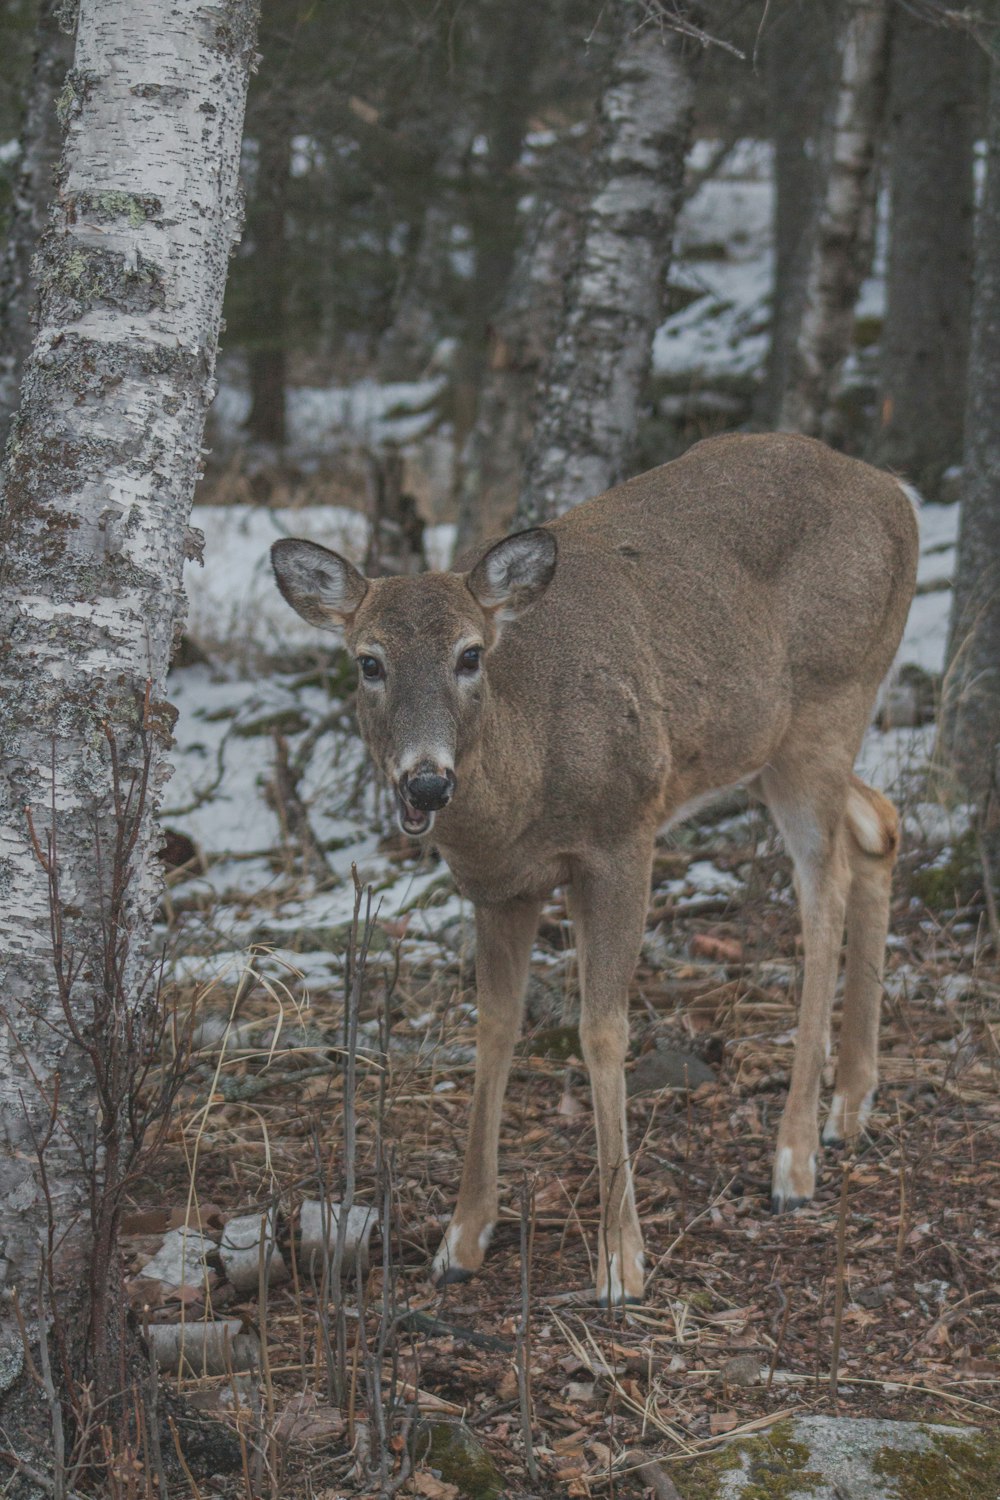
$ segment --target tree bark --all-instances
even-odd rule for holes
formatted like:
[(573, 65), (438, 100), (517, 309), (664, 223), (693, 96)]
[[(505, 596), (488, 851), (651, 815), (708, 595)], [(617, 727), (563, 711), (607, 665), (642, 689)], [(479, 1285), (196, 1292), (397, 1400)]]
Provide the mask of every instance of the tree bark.
[[(167, 778), (172, 709), (165, 700), (166, 668), (184, 615), (181, 576), (206, 409), (214, 391), (214, 366), (228, 258), (240, 223), (239, 149), (256, 26), (255, 0), (172, 0), (81, 0), (75, 58), (63, 102), (67, 130), (52, 221), (40, 247), (38, 329), (10, 442), (0, 498), (0, 1198), (0, 1281), (18, 1290), (30, 1327), (52, 1328), (60, 1353), (85, 1335), (69, 1323), (72, 1297), (84, 1302), (91, 1356), (77, 1377), (92, 1379), (97, 1401), (122, 1391), (121, 1287), (114, 1247), (118, 1213), (141, 1129), (132, 1095), (156, 1005), (147, 946), (160, 883), (154, 813)], [(0, 1303), (0, 1414), (8, 1440), (16, 1440), (37, 1401), (20, 1369), (21, 1345), (7, 1299)]]
[(579, 231), (579, 205), (573, 192), (580, 175), (579, 152), (567, 152), (559, 193), (541, 187), (528, 219), (499, 313), (492, 326), (486, 373), (481, 384), (475, 422), (463, 451), (456, 546), (457, 557), (511, 528), (518, 505), (524, 455), (530, 445), (535, 390), (558, 330), (564, 291), (564, 270), (573, 258)]
[(961, 458), (968, 353), (973, 257), (976, 48), (966, 31), (933, 25), (898, 6), (892, 21), (889, 110), (889, 150), (891, 205), (886, 317), (881, 346), (881, 429), (875, 444), (878, 463), (900, 470), (928, 499), (936, 496), (944, 471)]
[(771, 339), (766, 376), (759, 404), (759, 417), (766, 426), (775, 426), (789, 379), (796, 337), (803, 313), (811, 238), (816, 226), (821, 197), (823, 132), (830, 116), (835, 80), (837, 5), (816, 6), (809, 0), (789, 0), (775, 12), (762, 41), (768, 128), (774, 151), (774, 262)]
[(877, 132), (883, 109), (888, 45), (888, 20), (885, 0), (843, 0), (838, 72), (833, 119), (828, 140), (822, 205), (806, 274), (803, 308), (778, 419), (779, 428), (823, 436), (840, 370), (852, 344), (854, 310), (861, 283), (870, 263), (874, 226)]
[(286, 440), (286, 402), (288, 338), (288, 249), (286, 239), (287, 200), (291, 168), (292, 111), (287, 101), (280, 97), (267, 101), (255, 122), (258, 149), (256, 181), (248, 215), (248, 232), (253, 248), (255, 305), (254, 336), (249, 351), (250, 408), (245, 427), (255, 442), (282, 447)]
[[(980, 808), (994, 851), (1000, 846), (1000, 622), (1000, 65), (994, 56), (991, 67), (986, 176), (976, 231), (976, 250), (959, 539), (938, 747), (938, 758), (949, 768), (962, 795)], [(991, 5), (995, 41), (1000, 39), (1000, 7)]]
[(534, 525), (609, 487), (627, 474), (638, 423), (641, 396), (649, 365), (653, 335), (662, 315), (664, 290), (690, 128), (692, 65), (677, 34), (642, 25), (638, 7), (622, 3), (618, 11), (619, 41), (600, 108), (600, 136), (593, 162), (589, 204), (585, 214), (579, 257), (569, 282), (561, 327), (540, 399), (515, 521), (522, 526)]
[(34, 293), (31, 278), (31, 263), (46, 222), (53, 193), (53, 178), (62, 141), (62, 130), (56, 104), (72, 59), (72, 37), (62, 28), (63, 0), (39, 0), (35, 37), (35, 53), (22, 130), (19, 166), (14, 188), (13, 216), (0, 270), (0, 454), (18, 401), (21, 372), (31, 344)]

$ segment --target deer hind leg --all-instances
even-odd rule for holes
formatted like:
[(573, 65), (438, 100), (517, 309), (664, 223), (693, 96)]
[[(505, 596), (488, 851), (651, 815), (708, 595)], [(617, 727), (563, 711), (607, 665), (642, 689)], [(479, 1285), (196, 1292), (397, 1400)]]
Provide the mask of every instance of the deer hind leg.
[(829, 1048), (831, 1011), (845, 921), (846, 903), (851, 876), (845, 815), (848, 776), (839, 777), (828, 763), (810, 777), (808, 765), (791, 769), (787, 776), (769, 767), (759, 778), (760, 788), (774, 816), (794, 865), (805, 954), (798, 1029), (789, 1092), (778, 1133), (772, 1184), (772, 1209), (776, 1212), (790, 1210), (809, 1200), (815, 1191), (820, 1083)]
[(498, 1150), (502, 1105), (516, 1041), (520, 1030), (531, 950), (541, 903), (533, 899), (476, 909), (477, 1046), (474, 1088), (465, 1158), (456, 1208), (432, 1266), (431, 1277), (438, 1286), (469, 1279), (481, 1265), (497, 1219)]
[(601, 1222), (596, 1295), (606, 1305), (641, 1301), (644, 1290), (643, 1240), (635, 1202), (627, 1139), (624, 1065), (628, 1046), (628, 985), (638, 955), (648, 902), (653, 839), (621, 850), (599, 873), (589, 869), (578, 872), (573, 878), (570, 898), (581, 957), (581, 1045), (590, 1077), (594, 1108), (601, 1196)]
[(847, 904), (847, 951), (844, 998), (835, 1090), (822, 1138), (827, 1145), (854, 1139), (865, 1126), (878, 1081), (878, 1039), (882, 976), (890, 910), (891, 881), (899, 843), (899, 819), (892, 802), (853, 776), (847, 798), (846, 820), (851, 881)]

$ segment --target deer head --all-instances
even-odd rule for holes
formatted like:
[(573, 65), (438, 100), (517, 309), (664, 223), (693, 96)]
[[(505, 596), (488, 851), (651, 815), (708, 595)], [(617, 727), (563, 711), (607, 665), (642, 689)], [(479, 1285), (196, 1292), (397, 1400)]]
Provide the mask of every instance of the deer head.
[(399, 824), (413, 838), (429, 833), (436, 813), (452, 800), (465, 761), (479, 743), (483, 715), (489, 692), (489, 656), (505, 625), (541, 598), (556, 567), (556, 540), (550, 531), (536, 527), (494, 544), (469, 572), (368, 579), (340, 555), (308, 540), (288, 539), (273, 544), (271, 555), (277, 583), (284, 597), (303, 618), (320, 628), (340, 631), (359, 668), (358, 718), (365, 743), (394, 790)]

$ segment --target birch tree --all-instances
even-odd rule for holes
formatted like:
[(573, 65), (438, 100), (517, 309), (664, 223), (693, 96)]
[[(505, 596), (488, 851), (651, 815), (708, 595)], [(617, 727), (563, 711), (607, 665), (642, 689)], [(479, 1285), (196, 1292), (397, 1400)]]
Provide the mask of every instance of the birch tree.
[(876, 139), (884, 102), (889, 35), (886, 0), (843, 0), (839, 47), (839, 74), (828, 141), (823, 194), (805, 278), (802, 314), (779, 414), (779, 428), (822, 436), (841, 368), (851, 346), (855, 307), (861, 283), (870, 262), (874, 230)]
[(662, 317), (664, 290), (689, 138), (693, 64), (678, 33), (643, 23), (639, 6), (619, 2), (615, 15), (619, 39), (600, 109), (599, 133), (578, 259), (569, 280), (561, 327), (542, 389), (517, 512), (517, 524), (527, 526), (557, 514), (626, 477), (637, 428), (643, 387), (649, 368), (653, 335)]
[[(29, 1442), (39, 1405), (24, 1373), (12, 1294), (44, 1349), (48, 1327), (56, 1338), (61, 1362), (102, 1401), (120, 1394), (126, 1366), (114, 1235), (139, 1129), (132, 1089), (143, 1058), (153, 999), (147, 946), (160, 882), (154, 814), (166, 777), (172, 711), (165, 700), (166, 671), (183, 615), (181, 573), (206, 408), (213, 394), (213, 375), (228, 257), (240, 224), (239, 149), (256, 25), (255, 0), (80, 0), (75, 60), (62, 101), (66, 132), (53, 217), (38, 254), (39, 324), (7, 455), (0, 512), (0, 1276), (0, 1417), (8, 1442)], [(53, 1433), (39, 1451), (58, 1460), (54, 1416)]]

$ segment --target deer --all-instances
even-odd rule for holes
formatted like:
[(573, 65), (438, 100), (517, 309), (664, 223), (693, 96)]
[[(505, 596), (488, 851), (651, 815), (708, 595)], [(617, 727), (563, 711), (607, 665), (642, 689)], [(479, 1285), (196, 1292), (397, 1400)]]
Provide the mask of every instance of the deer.
[(628, 991), (645, 927), (657, 835), (725, 789), (742, 787), (769, 809), (792, 861), (804, 949), (796, 1045), (772, 1163), (771, 1207), (780, 1214), (810, 1201), (816, 1189), (822, 1071), (830, 1054), (831, 1016), (846, 923), (846, 964), (834, 1089), (821, 1140), (828, 1145), (853, 1142), (866, 1125), (877, 1085), (879, 1012), (899, 820), (892, 802), (853, 773), (880, 686), (894, 663), (915, 585), (918, 533), (912, 495), (896, 477), (797, 434), (731, 434), (702, 441), (677, 458), (537, 526), (494, 541), (467, 570), (367, 579), (347, 559), (310, 541), (283, 538), (271, 548), (276, 584), (293, 609), (318, 628), (339, 630), (359, 669), (357, 721), (371, 755), (391, 787), (400, 828), (414, 840), (434, 842), (475, 911), (478, 1051), (467, 1141), (456, 1205), (430, 1271), (437, 1286), (467, 1279), (480, 1269), (497, 1220), (499, 1131), (541, 905), (560, 886), (575, 929), (581, 996), (579, 1035), (593, 1100), (602, 1210), (595, 1294), (602, 1305), (642, 1301), (646, 1270), (627, 1142), (625, 1068), (629, 1040)]

